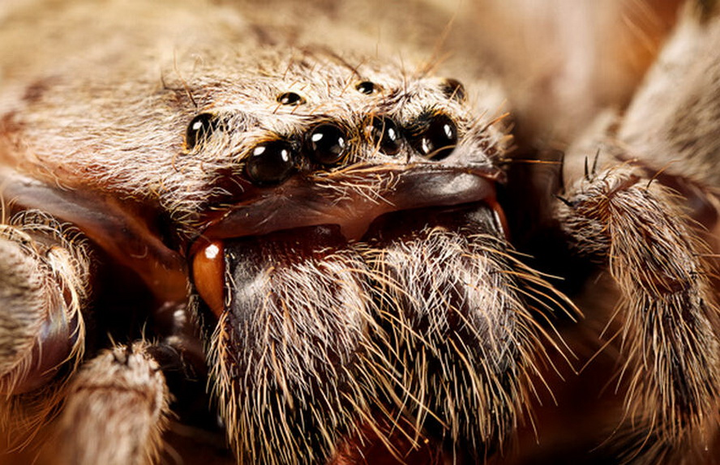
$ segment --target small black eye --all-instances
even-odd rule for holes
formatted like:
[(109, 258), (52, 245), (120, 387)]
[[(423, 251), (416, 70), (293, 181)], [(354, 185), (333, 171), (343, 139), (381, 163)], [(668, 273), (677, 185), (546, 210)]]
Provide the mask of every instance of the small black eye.
[(315, 161), (326, 165), (336, 163), (342, 159), (346, 152), (347, 145), (347, 137), (342, 129), (332, 124), (321, 124), (313, 129), (308, 138), (308, 149), (311, 156)]
[(455, 100), (461, 102), (466, 100), (466, 91), (464, 86), (459, 80), (448, 78), (443, 81), (441, 85), (441, 89), (447, 98)]
[(396, 155), (400, 150), (401, 136), (400, 131), (392, 119), (385, 117), (373, 117), (371, 123), (368, 127), (373, 144), (383, 153), (387, 155)]
[(247, 160), (245, 168), (248, 177), (255, 185), (272, 185), (279, 184), (286, 180), (295, 170), (297, 154), (291, 144), (285, 141), (279, 140), (261, 143), (254, 148)]
[(205, 142), (210, 137), (217, 127), (217, 120), (214, 115), (207, 113), (203, 113), (194, 117), (188, 126), (186, 134), (186, 146), (188, 150), (194, 149), (197, 145)]
[(370, 95), (374, 93), (379, 92), (381, 88), (380, 86), (370, 81), (363, 81), (356, 84), (356, 90), (363, 94)]
[(303, 97), (296, 93), (292, 92), (285, 92), (277, 95), (277, 101), (283, 105), (294, 106), (302, 105), (306, 103), (306, 101)]
[(411, 132), (411, 144), (420, 154), (429, 159), (437, 160), (441, 160), (449, 156), (457, 145), (458, 137), (456, 124), (446, 115), (436, 114), (428, 117), (427, 119), (421, 118), (416, 127)]

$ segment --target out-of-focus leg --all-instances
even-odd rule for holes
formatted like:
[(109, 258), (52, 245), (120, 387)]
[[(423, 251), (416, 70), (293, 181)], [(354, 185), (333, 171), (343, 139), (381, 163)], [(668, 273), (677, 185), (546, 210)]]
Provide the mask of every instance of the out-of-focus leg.
[(61, 463), (77, 465), (105, 464), (110, 465), (136, 465), (156, 463), (161, 447), (161, 436), (168, 422), (170, 395), (164, 378), (157, 361), (151, 356), (152, 346), (144, 342), (138, 342), (127, 346), (117, 346), (111, 350), (106, 350), (85, 364), (72, 380), (68, 388), (65, 404), (57, 424)]
[(559, 218), (575, 249), (581, 253), (606, 263), (621, 295), (615, 318), (621, 328), (617, 339), (625, 361), (621, 368), (620, 383), (625, 386), (628, 434), (638, 442), (631, 453), (645, 454), (648, 463), (686, 463), (697, 463), (698, 457), (708, 454), (707, 447), (717, 432), (720, 389), (720, 339), (718, 335), (719, 311), (710, 276), (710, 268), (703, 258), (707, 249), (690, 227), (680, 208), (680, 199), (658, 183), (643, 178), (626, 165), (591, 175), (577, 183), (559, 207)]
[(79, 232), (41, 213), (27, 212), (16, 216), (6, 224), (0, 224), (0, 391), (3, 395), (0, 405), (0, 421), (11, 424), (16, 434), (14, 441), (22, 441), (25, 434), (44, 422), (61, 399), (63, 379), (74, 370), (84, 351), (85, 332), (82, 312), (87, 300), (90, 267), (87, 248)]

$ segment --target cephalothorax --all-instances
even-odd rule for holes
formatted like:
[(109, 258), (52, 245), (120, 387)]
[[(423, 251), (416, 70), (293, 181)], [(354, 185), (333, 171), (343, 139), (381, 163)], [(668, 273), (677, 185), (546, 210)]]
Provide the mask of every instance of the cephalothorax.
[[(1, 417), (11, 442), (40, 437), (46, 444), (41, 460), (64, 463), (142, 463), (154, 461), (168, 440), (188, 464), (202, 458), (182, 441), (195, 441), (202, 450), (219, 450), (215, 434), (226, 438), (238, 463), (280, 464), (351, 463), (467, 464), (506, 457), (505, 443), (532, 414), (533, 399), (556, 389), (546, 377), (555, 360), (574, 357), (572, 343), (563, 343), (547, 316), (580, 325), (576, 304), (518, 258), (511, 245), (514, 233), (497, 189), (514, 190), (506, 170), (512, 144), (504, 94), (486, 79), (466, 87), (455, 79), (438, 77), (430, 68), (318, 47), (304, 28), (279, 30), (257, 20), (249, 6), (111, 4), (71, 2), (31, 16), (39, 37), (29, 35), (26, 12), (20, 7), (6, 15), (0, 97), (0, 194), (4, 202), (0, 241), (0, 387), (5, 395)], [(644, 148), (635, 111), (604, 130), (603, 170), (594, 168), (558, 199), (547, 199), (550, 223), (576, 261), (608, 268), (616, 285), (607, 302), (620, 298), (611, 329), (587, 328), (600, 341), (616, 341), (621, 408), (611, 410), (603, 427), (617, 427), (624, 452), (610, 448), (606, 459), (710, 461), (717, 431), (720, 376), (717, 309), (703, 242), (664, 183), (708, 208), (689, 211), (707, 225), (712, 183), (634, 160)], [(688, 6), (684, 20), (718, 43), (713, 6), (702, 4), (702, 15)], [(713, 81), (700, 84), (700, 91), (717, 92)], [(614, 436), (600, 431), (592, 440)]]

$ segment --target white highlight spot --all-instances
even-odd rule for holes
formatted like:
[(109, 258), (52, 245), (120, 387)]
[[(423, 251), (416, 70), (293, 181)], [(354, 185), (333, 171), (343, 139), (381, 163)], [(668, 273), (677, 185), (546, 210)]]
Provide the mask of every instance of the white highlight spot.
[(204, 252), (207, 259), (213, 260), (214, 259), (219, 255), (220, 251), (219, 247), (215, 244), (211, 244), (206, 248)]

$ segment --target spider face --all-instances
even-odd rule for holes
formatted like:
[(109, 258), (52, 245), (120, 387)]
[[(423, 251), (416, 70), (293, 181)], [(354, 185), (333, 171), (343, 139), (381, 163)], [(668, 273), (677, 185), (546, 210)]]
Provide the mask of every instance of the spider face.
[[(203, 320), (217, 394), (235, 446), (254, 462), (325, 461), (338, 454), (362, 454), (363, 447), (353, 442), (375, 426), (366, 416), (378, 417), (381, 431), (400, 420), (416, 427), (403, 434), (428, 435), (425, 417), (456, 415), (454, 430), (431, 437), (441, 451), (445, 440), (482, 442), (498, 434), (496, 425), (476, 425), (469, 413), (490, 403), (510, 422), (519, 399), (504, 401), (492, 392), (487, 400), (470, 392), (449, 397), (441, 377), (468, 376), (507, 389), (507, 371), (518, 371), (517, 303), (496, 303), (491, 311), (476, 300), (487, 276), (504, 272), (505, 260), (492, 257), (506, 249), (502, 212), (496, 200), (495, 183), (504, 180), (498, 157), (504, 152), (504, 135), (495, 122), (450, 97), (443, 81), (403, 76), (398, 69), (383, 71), (380, 85), (366, 78), (354, 88), (353, 83), (363, 71), (327, 61), (329, 57), (306, 55), (301, 65), (280, 62), (279, 67), (291, 75), (267, 79), (266, 88), (282, 90), (279, 94), (233, 97), (203, 95), (204, 100), (227, 102), (209, 119), (207, 108), (191, 119), (186, 135), (187, 157), (223, 160), (216, 182), (226, 187), (194, 213), (197, 225), (189, 246), (193, 282), (202, 301), (196, 310)], [(338, 84), (314, 92), (309, 70), (327, 74), (326, 81)], [(285, 90), (292, 82), (306, 90), (302, 103)], [(257, 109), (243, 126), (235, 111), (251, 108)], [(247, 87), (262, 78), (249, 72)], [(344, 109), (343, 100), (349, 99), (358, 106)], [(293, 124), (277, 125), (282, 117), (290, 117)], [(454, 368), (463, 357), (469, 364), (461, 369)]]
[[(241, 53), (229, 55), (213, 43), (201, 42), (180, 56), (202, 56), (202, 63), (166, 69), (161, 90), (151, 79), (126, 92), (90, 76), (81, 83), (46, 88), (27, 105), (58, 117), (69, 110), (63, 103), (75, 91), (79, 104), (72, 117), (81, 120), (48, 139), (48, 127), (17, 113), (7, 117), (5, 140), (22, 139), (26, 145), (14, 149), (16, 165), (8, 164), (6, 195), (12, 197), (17, 209), (41, 209), (51, 216), (73, 223), (114, 267), (122, 267), (142, 281), (151, 298), (135, 305), (187, 308), (205, 346), (212, 393), (238, 459), (256, 463), (337, 463), (375, 454), (395, 456), (411, 453), (473, 461), (506, 435), (524, 406), (527, 369), (532, 363), (531, 347), (537, 340), (525, 295), (541, 282), (507, 256), (507, 226), (496, 196), (496, 185), (505, 181), (501, 164), (509, 140), (501, 115), (502, 96), (496, 89), (472, 101), (460, 83), (373, 61), (354, 66), (325, 51), (286, 52), (280, 47), (265, 47), (260, 60)], [(35, 152), (64, 189), (54, 188), (39, 166), (24, 156)], [(157, 331), (168, 340), (192, 337), (177, 325)], [(72, 155), (52, 148), (76, 140)], [(165, 126), (161, 136), (144, 128)], [(129, 119), (121, 104), (134, 108)], [(107, 131), (101, 140), (87, 135)], [(174, 346), (182, 353), (188, 342)]]
[[(33, 17), (43, 54), (36, 54), (27, 27), (0, 28), (0, 72), (6, 78), (0, 89), (0, 194), (4, 202), (0, 238), (0, 421), (15, 442), (37, 434), (40, 460), (49, 463), (152, 463), (175, 454), (192, 464), (208, 451), (225, 451), (225, 462), (259, 464), (468, 464), (505, 459), (520, 463), (536, 449), (520, 441), (521, 453), (508, 455), (507, 446), (525, 420), (535, 428), (534, 409), (547, 397), (579, 385), (616, 383), (617, 401), (573, 413), (600, 418), (606, 431), (582, 431), (582, 444), (558, 447), (549, 456), (568, 460), (592, 458), (600, 443), (629, 444), (623, 452), (607, 451), (607, 462), (631, 460), (702, 463), (717, 433), (720, 372), (716, 298), (702, 238), (689, 225), (682, 202), (663, 185), (680, 187), (689, 204), (717, 205), (708, 182), (669, 171), (655, 177), (651, 160), (632, 158), (644, 151), (638, 119), (662, 132), (671, 108), (646, 121), (633, 108), (599, 132), (609, 146), (579, 180), (554, 197), (537, 195), (505, 169), (529, 160), (512, 158), (514, 128), (506, 114), (506, 94), (485, 74), (465, 82), (439, 76), (431, 67), (362, 52), (359, 22), (350, 28), (322, 23), (341, 42), (330, 52), (321, 29), (280, 16), (256, 17), (263, 8), (180, 5), (168, 9), (121, 1), (110, 9), (79, 0), (80, 9), (64, 4)], [(512, 242), (540, 228), (552, 228), (552, 239), (539, 235), (541, 253), (570, 255), (568, 262), (552, 263), (558, 277), (534, 271)], [(714, 31), (713, 6), (700, 1), (703, 14), (687, 13), (684, 21)], [(585, 294), (564, 295), (553, 286), (567, 278), (582, 282)], [(313, 3), (319, 21), (342, 13)], [(554, 427), (541, 413), (535, 442)], [(708, 133), (685, 128), (681, 139), (702, 140)], [(675, 47), (668, 47), (662, 69), (673, 69)], [(527, 231), (515, 227), (526, 214), (535, 222)], [(594, 359), (610, 360), (613, 368), (593, 370)], [(23, 25), (21, 10), (0, 21)], [(568, 389), (552, 372), (567, 373)], [(569, 149), (569, 166), (582, 156)]]

